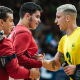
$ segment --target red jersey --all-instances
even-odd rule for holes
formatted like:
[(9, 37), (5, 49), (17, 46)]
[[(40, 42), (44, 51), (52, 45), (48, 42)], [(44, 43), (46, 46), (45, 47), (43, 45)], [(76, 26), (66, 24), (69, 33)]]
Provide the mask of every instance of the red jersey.
[(38, 52), (38, 48), (34, 39), (32, 36), (32, 35), (31, 31), (22, 25), (19, 25), (15, 26), (13, 30), (9, 36), (9, 39), (11, 39), (15, 52), (17, 55), (17, 56), (19, 63), (20, 66), (24, 66), (24, 67), (29, 69), (32, 68), (40, 68), (42, 66), (42, 62), (36, 61), (38, 60), (31, 59), (33, 55), (37, 53)]
[[(19, 66), (17, 58), (13, 58), (15, 59), (12, 59), (10, 63), (9, 62), (5, 68), (1, 68), (1, 63), (0, 66), (0, 80), (9, 80), (9, 76), (11, 76), (13, 78), (18, 79), (29, 78), (29, 70), (21, 67)], [(14, 53), (12, 44), (10, 40), (8, 39), (3, 39), (0, 43), (0, 56), (9, 56), (13, 54)]]

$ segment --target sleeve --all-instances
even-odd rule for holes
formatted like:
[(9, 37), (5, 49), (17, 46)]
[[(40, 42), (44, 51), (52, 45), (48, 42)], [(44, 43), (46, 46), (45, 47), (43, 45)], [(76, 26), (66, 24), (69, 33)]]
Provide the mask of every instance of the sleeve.
[(22, 52), (27, 51), (25, 50), (29, 47), (32, 35), (33, 34), (31, 34), (27, 32), (22, 32), (24, 33), (18, 33), (20, 34), (15, 33), (17, 34), (14, 39), (13, 46), (15, 51), (17, 55), (17, 56), (22, 55), (19, 53), (24, 53)]
[(24, 66), (29, 69), (32, 68), (38, 68), (42, 67), (42, 62), (29, 58), (24, 55), (22, 55), (18, 57), (19, 64), (20, 66)]
[(63, 36), (60, 41), (58, 47), (58, 51), (62, 53), (64, 53), (63, 50), (64, 42), (65, 36)]
[(17, 53), (19, 63), (21, 66), (25, 66), (27, 68), (40, 68), (42, 66), (42, 62), (40, 62), (36, 60), (29, 58), (25, 55), (22, 54), (29, 48), (27, 47), (29, 47), (32, 36), (32, 34), (25, 32), (26, 33), (21, 33), (15, 36), (15, 39), (13, 45), (15, 49), (16, 55)]
[(29, 70), (24, 68), (20, 67), (18, 63), (17, 58), (13, 59), (12, 59), (10, 63), (8, 63), (6, 67), (8, 75), (13, 78), (18, 79), (22, 79), (29, 78)]
[[(8, 75), (12, 77), (12, 78), (21, 79), (29, 78), (29, 74), (30, 76), (29, 71), (29, 70), (21, 67), (19, 66), (17, 58), (13, 58), (15, 59), (12, 59), (10, 63), (8, 63), (6, 67)], [(9, 41), (5, 40), (4, 41), (4, 42), (2, 46), (3, 48), (0, 47), (1, 48), (1, 52), (3, 55), (2, 56), (12, 55), (14, 52), (10, 41), (8, 40)]]

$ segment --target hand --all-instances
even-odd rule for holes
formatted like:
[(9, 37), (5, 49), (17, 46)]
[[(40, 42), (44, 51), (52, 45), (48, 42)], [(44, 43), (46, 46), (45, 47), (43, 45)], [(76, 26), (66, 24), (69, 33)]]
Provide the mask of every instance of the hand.
[(38, 79), (40, 76), (40, 71), (39, 73), (38, 69), (34, 68), (31, 68), (30, 71), (30, 76), (29, 77), (33, 79), (31, 80)]
[(45, 60), (45, 54), (43, 53), (42, 63), (42, 67), (46, 68), (45, 67), (46, 65), (44, 64), (47, 64)]
[(67, 75), (74, 75), (74, 74), (76, 67), (75, 65), (69, 65), (63, 68), (63, 69)]
[(42, 63), (45, 61), (45, 54), (43, 52)]
[(39, 53), (35, 54), (34, 54), (32, 58), (39, 61), (43, 61), (42, 60), (43, 55), (41, 54), (37, 54)]

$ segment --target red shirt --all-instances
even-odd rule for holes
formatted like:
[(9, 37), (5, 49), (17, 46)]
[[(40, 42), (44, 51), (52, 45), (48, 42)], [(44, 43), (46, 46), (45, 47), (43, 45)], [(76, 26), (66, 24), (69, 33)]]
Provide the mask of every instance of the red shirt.
[[(37, 53), (38, 52), (38, 48), (36, 43), (33, 37), (32, 38), (32, 34), (31, 31), (22, 25), (19, 25), (15, 26), (15, 27), (9, 36), (9, 39), (11, 39), (14, 49), (18, 59), (19, 63), (20, 66), (24, 66), (24, 67), (29, 69), (32, 68), (40, 68), (42, 66), (42, 62), (36, 61), (38, 60), (31, 59), (33, 55)], [(27, 80), (32, 80), (29, 78), (27, 78)]]
[(42, 66), (42, 62), (36, 61), (38, 60), (31, 59), (33, 55), (37, 53), (38, 52), (38, 48), (36, 43), (33, 37), (32, 38), (32, 34), (31, 31), (22, 25), (19, 25), (15, 26), (15, 27), (13, 31), (12, 31), (9, 37), (9, 39), (11, 39), (15, 52), (17, 55), (18, 60), (20, 65), (25, 67), (29, 69), (32, 68), (40, 68)]
[[(5, 68), (1, 68), (1, 63), (0, 66), (0, 80), (9, 80), (9, 76), (11, 76), (13, 78), (18, 79), (29, 78), (29, 70), (21, 67), (19, 66), (17, 58), (13, 58), (15, 59), (12, 59), (10, 63), (9, 62)], [(12, 44), (9, 39), (2, 39), (4, 40), (0, 42), (0, 56), (4, 56), (11, 55), (14, 53), (13, 49)]]

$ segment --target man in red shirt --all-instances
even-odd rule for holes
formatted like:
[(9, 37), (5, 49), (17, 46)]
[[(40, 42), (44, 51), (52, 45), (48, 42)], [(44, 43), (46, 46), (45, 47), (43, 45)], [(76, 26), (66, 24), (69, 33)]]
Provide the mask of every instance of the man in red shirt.
[[(18, 59), (19, 63), (20, 66), (24, 66), (24, 67), (29, 69), (32, 68), (40, 68), (42, 66), (42, 62), (38, 61), (36, 61), (41, 59), (37, 58), (37, 60), (36, 60), (32, 59), (33, 55), (38, 53), (38, 48), (36, 43), (33, 37), (32, 38), (32, 34), (30, 30), (28, 29), (36, 29), (36, 28), (41, 21), (40, 20), (40, 13), (42, 10), (40, 6), (32, 2), (28, 2), (26, 3), (25, 3), (21, 6), (20, 11), (19, 13), (20, 17), (19, 23), (15, 26), (13, 30), (9, 36), (9, 39), (11, 39), (12, 43)], [(26, 79), (29, 80), (31, 79)]]
[[(11, 76), (13, 78), (18, 79), (29, 78), (29, 77), (33, 79), (35, 78), (35, 79), (39, 78), (40, 74), (35, 68), (29, 70), (25, 68), (20, 67), (18, 63), (18, 61), (15, 54), (15, 57), (13, 59), (11, 58), (15, 52), (13, 49), (13, 48), (12, 44), (10, 40), (6, 38), (5, 38), (1, 40), (0, 43), (0, 80), (9, 80), (9, 76)], [(10, 34), (12, 26), (14, 26), (13, 19), (13, 11), (9, 8), (2, 6), (0, 6), (0, 31), (3, 30), (4, 30), (4, 35), (8, 35), (7, 36)], [(1, 58), (1, 57), (5, 57), (6, 58)], [(5, 63), (6, 65), (5, 67), (4, 65)], [(5, 59), (6, 62), (4, 62)], [(1, 35), (0, 37), (1, 39)], [(2, 66), (3, 65), (3, 68)]]

